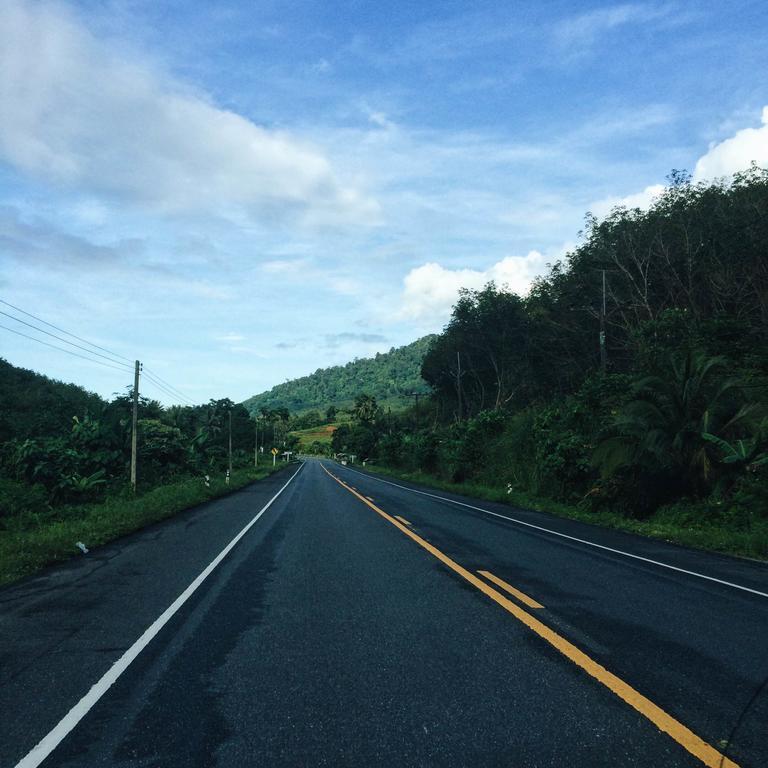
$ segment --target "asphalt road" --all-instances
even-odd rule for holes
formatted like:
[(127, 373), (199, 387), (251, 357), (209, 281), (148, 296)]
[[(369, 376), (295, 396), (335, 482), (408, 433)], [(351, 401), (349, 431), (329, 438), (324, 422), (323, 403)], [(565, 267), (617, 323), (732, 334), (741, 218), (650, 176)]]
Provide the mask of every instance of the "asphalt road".
[(634, 766), (768, 765), (768, 648), (768, 566), (702, 553), (555, 518), (365, 475), (329, 462), (308, 461), (292, 479), (293, 468), (0, 592), (0, 767), (71, 766)]

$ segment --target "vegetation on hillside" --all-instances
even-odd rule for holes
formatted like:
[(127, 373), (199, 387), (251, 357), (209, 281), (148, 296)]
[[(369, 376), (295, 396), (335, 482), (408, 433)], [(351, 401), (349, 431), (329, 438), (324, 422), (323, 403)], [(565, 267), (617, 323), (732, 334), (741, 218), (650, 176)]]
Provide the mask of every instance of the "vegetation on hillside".
[(267, 392), (248, 398), (243, 404), (253, 414), (264, 408), (286, 408), (292, 412), (301, 412), (312, 409), (324, 410), (329, 406), (348, 407), (362, 390), (369, 393), (382, 403), (403, 406), (407, 392), (425, 392), (427, 388), (421, 376), (421, 364), (432, 337), (428, 336), (400, 348), (392, 348), (388, 353), (380, 353), (371, 358), (357, 359), (345, 365), (319, 369), (312, 374), (277, 385)]
[(105, 402), (99, 396), (76, 385), (59, 382), (37, 373), (14, 366), (0, 358), (0, 443), (4, 443), (13, 438), (26, 438), (44, 435), (55, 437), (63, 437), (71, 430), (71, 416), (78, 415), (82, 417), (87, 413), (100, 411)]
[[(110, 402), (77, 386), (58, 382), (0, 360), (0, 426), (3, 435), (0, 444), (0, 531), (12, 524), (10, 518), (27, 513), (44, 514), (73, 505), (96, 502), (127, 492), (131, 456), (132, 392), (115, 396)], [(229, 464), (228, 448), (231, 428), (233, 469), (253, 464), (257, 428), (260, 444), (269, 450), (274, 444), (282, 450), (290, 447), (289, 428), (291, 415), (286, 411), (267, 411), (255, 420), (244, 407), (224, 398), (200, 406), (163, 408), (159, 402), (140, 396), (138, 411), (138, 493), (188, 477), (223, 476)]]
[[(334, 433), (333, 449), (375, 459), (402, 471), (422, 472), (446, 481), (477, 484), (572, 505), (594, 515), (612, 514), (637, 521), (660, 515), (696, 524), (717, 524), (738, 532), (761, 532), (760, 554), (768, 553), (768, 171), (753, 168), (729, 181), (694, 185), (685, 174), (673, 173), (669, 188), (648, 211), (616, 209), (603, 222), (589, 217), (581, 245), (539, 280), (524, 299), (489, 283), (482, 291), (463, 291), (443, 332), (431, 341), (421, 372), (434, 392), (428, 404), (394, 417), (379, 410)], [(605, 366), (601, 362), (599, 345), (605, 274)]]
[[(129, 485), (130, 450), (132, 422), (132, 393), (116, 396), (110, 402), (77, 386), (58, 382), (0, 360), (0, 584), (19, 577), (49, 563), (78, 553), (77, 540), (91, 547), (257, 479), (272, 470), (270, 448), (277, 445), (282, 452), (296, 442), (288, 433), (292, 422), (287, 411), (267, 411), (254, 420), (243, 406), (222, 398), (200, 406), (163, 408), (157, 401), (139, 398), (138, 441), (138, 487), (135, 495)], [(257, 471), (253, 468), (256, 431), (265, 450)], [(230, 418), (233, 450), (233, 474), (226, 483)]]

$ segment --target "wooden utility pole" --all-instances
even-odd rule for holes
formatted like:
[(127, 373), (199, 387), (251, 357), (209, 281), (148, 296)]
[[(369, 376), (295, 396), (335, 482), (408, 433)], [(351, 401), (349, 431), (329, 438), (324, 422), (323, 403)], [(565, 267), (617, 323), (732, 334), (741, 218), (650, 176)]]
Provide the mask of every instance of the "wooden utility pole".
[(254, 462), (254, 467), (258, 467), (258, 424), (259, 426), (258, 418), (255, 418), (255, 439)]
[(460, 353), (457, 349), (456, 357), (457, 355), (457, 377), (456, 375), (457, 383), (458, 411), (458, 421), (461, 422), (463, 416), (462, 403), (461, 380), (461, 362)]
[(406, 393), (407, 397), (415, 397), (415, 423), (416, 427), (418, 427), (420, 411), (419, 406), (419, 398), (423, 396), (425, 393), (416, 392)]
[(599, 338), (600, 350), (600, 364), (601, 372), (605, 374), (607, 366), (606, 331), (606, 275), (605, 270), (602, 270), (602, 301), (600, 315), (600, 334)]
[(228, 413), (228, 473), (231, 477), (232, 471), (232, 413), (231, 408)]
[(141, 366), (140, 361), (135, 360), (135, 370), (133, 392), (132, 417), (131, 454), (131, 469), (130, 480), (132, 489), (135, 494), (137, 483), (137, 430), (138, 416), (139, 386), (140, 370)]

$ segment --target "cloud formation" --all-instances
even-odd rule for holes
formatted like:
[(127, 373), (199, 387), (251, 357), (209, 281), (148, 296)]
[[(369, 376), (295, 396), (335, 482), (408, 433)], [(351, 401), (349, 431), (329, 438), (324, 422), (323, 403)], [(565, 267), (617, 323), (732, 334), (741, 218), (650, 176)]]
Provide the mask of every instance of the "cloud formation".
[(655, 7), (650, 4), (626, 3), (592, 10), (565, 19), (556, 26), (555, 35), (557, 42), (565, 48), (592, 46), (600, 37), (622, 26), (633, 24), (645, 24), (663, 19), (669, 15), (669, 9), (663, 6)]
[(713, 179), (730, 175), (748, 168), (753, 162), (762, 167), (768, 167), (768, 105), (762, 109), (761, 119), (762, 125), (758, 128), (748, 128), (740, 130), (733, 136), (719, 143), (711, 145), (707, 153), (697, 161), (693, 174), (696, 181)]
[[(723, 177), (727, 177), (747, 169), (754, 163), (761, 167), (768, 167), (768, 105), (762, 109), (761, 119), (762, 125), (758, 128), (746, 128), (738, 131), (732, 136), (718, 143), (711, 144), (707, 152), (696, 162), (692, 179), (697, 182), (707, 182)], [(604, 218), (616, 207), (648, 209), (666, 188), (664, 184), (652, 184), (639, 192), (625, 196), (613, 196), (593, 202), (590, 206), (590, 211), (598, 218)]]
[[(324, 349), (334, 350), (352, 344), (380, 345), (387, 342), (387, 338), (381, 334), (369, 333), (341, 332), (340, 333), (324, 334), (322, 345)], [(274, 345), (276, 349), (313, 348), (318, 347), (318, 339), (314, 337), (302, 337), (279, 342)]]
[(220, 108), (144, 63), (134, 54), (121, 56), (91, 34), (76, 18), (58, 5), (21, 3), (16, 0), (0, 0), (0, 101), (3, 105), (3, 118), (0, 122), (0, 159), (28, 175), (97, 196), (135, 204), (159, 213), (224, 213), (232, 209), (252, 220), (290, 212), (316, 223), (375, 220), (378, 204), (339, 180), (324, 154), (280, 131), (268, 130), (233, 112)]
[(605, 198), (592, 204), (590, 207), (591, 212), (598, 218), (603, 218), (609, 214), (614, 208), (621, 207), (629, 209), (633, 209), (638, 208), (642, 210), (646, 210), (650, 208), (651, 204), (664, 192), (665, 188), (664, 184), (654, 184), (647, 187), (640, 192), (621, 197), (613, 197)]
[(507, 287), (510, 291), (523, 295), (527, 293), (535, 277), (543, 272), (549, 258), (535, 250), (522, 257), (508, 256), (485, 270), (463, 269), (448, 269), (433, 261), (411, 270), (404, 279), (404, 287), (399, 315), (399, 319), (432, 322), (441, 322), (447, 318), (461, 288), (480, 289), (490, 281), (494, 281), (499, 287)]

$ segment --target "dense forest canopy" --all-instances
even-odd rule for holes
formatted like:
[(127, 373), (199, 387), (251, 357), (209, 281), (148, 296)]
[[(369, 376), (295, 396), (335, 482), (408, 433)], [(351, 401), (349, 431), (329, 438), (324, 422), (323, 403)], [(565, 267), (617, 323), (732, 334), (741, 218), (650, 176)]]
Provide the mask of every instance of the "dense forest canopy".
[(634, 514), (646, 514), (676, 499), (714, 499), (718, 509), (767, 513), (768, 490), (768, 171), (754, 167), (728, 180), (694, 184), (686, 174), (673, 171), (668, 188), (648, 210), (618, 208), (602, 221), (589, 216), (581, 245), (536, 282), (526, 298), (492, 284), (479, 291), (462, 290), (445, 330), (431, 340), (421, 371), (434, 393), (428, 407), (394, 422), (383, 415), (336, 432), (334, 448), (408, 468), (426, 470), (454, 480), (473, 479), (497, 485), (502, 479), (512, 487), (594, 506), (607, 505)]
[(608, 370), (616, 373), (648, 368), (663, 352), (697, 346), (712, 355), (725, 354), (750, 371), (765, 370), (768, 324), (768, 173), (755, 168), (736, 176), (731, 183), (693, 184), (685, 174), (673, 173), (670, 187), (648, 211), (616, 209), (602, 222), (589, 216), (583, 244), (538, 280), (525, 300), (490, 286), (484, 291), (463, 293), (444, 332), (433, 341), (422, 371), (444, 405), (451, 400), (454, 412), (458, 408), (457, 351), (461, 351), (462, 417), (487, 409), (516, 408), (549, 396), (573, 392), (589, 373), (600, 366), (599, 336), (605, 274), (605, 321)]
[(106, 403), (102, 398), (74, 384), (63, 383), (34, 372), (14, 366), (0, 357), (0, 445), (13, 437), (27, 438), (40, 435), (63, 436), (71, 430), (73, 416), (85, 417), (89, 413), (98, 413)]
[[(132, 391), (117, 395), (108, 401), (75, 385), (59, 382), (0, 359), (0, 528), (4, 518), (26, 506), (37, 509), (96, 499), (111, 491), (119, 494), (128, 487), (132, 422)], [(139, 396), (138, 407), (138, 448), (139, 486), (142, 490), (178, 477), (225, 472), (228, 466), (229, 431), (231, 422), (234, 467), (252, 463), (257, 423), (243, 406), (225, 398), (197, 406), (173, 406), (165, 408), (157, 401)], [(288, 412), (263, 413), (258, 423), (260, 445), (287, 447)]]
[(391, 349), (388, 353), (380, 353), (371, 358), (357, 359), (345, 365), (319, 369), (310, 375), (280, 384), (268, 391), (247, 399), (243, 404), (252, 414), (263, 408), (287, 408), (294, 413), (313, 409), (325, 410), (329, 406), (346, 407), (352, 404), (359, 393), (364, 391), (374, 396), (381, 402), (403, 404), (405, 393), (416, 391), (427, 391), (420, 372), (422, 361), (432, 337), (426, 336), (406, 346)]

